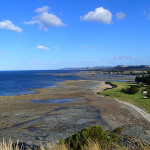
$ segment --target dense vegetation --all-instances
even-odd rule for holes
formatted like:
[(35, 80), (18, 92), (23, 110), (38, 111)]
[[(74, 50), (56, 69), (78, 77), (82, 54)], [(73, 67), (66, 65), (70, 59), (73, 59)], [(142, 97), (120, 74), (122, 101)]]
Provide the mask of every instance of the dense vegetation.
[(150, 74), (150, 66), (143, 65), (137, 66), (130, 66), (118, 65), (120, 66), (110, 67), (99, 67), (87, 68), (88, 71), (93, 71), (100, 74), (114, 74), (129, 75), (146, 75)]
[[(144, 76), (143, 74), (142, 76), (138, 76), (135, 78), (135, 82), (136, 82), (138, 87), (143, 87), (141, 86), (145, 85), (147, 86), (148, 87), (143, 90), (147, 92), (147, 97), (150, 98), (150, 75)], [(143, 84), (140, 84), (141, 83)]]
[(88, 128), (86, 128), (82, 130), (76, 134), (70, 136), (66, 139), (61, 141), (63, 142), (74, 150), (81, 150), (84, 146), (88, 144), (89, 139), (93, 141), (97, 141), (100, 145), (98, 145), (102, 148), (106, 147), (104, 146), (106, 145), (110, 145), (108, 144), (115, 142), (113, 143), (117, 142), (118, 138), (118, 136), (117, 135), (113, 133), (109, 134), (105, 131), (103, 129), (101, 126), (92, 126)]
[(146, 76), (142, 75), (144, 76), (138, 76), (135, 78), (135, 82), (137, 83), (141, 83), (139, 82), (146, 84), (148, 86), (150, 86), (150, 75)]
[(93, 126), (83, 129), (76, 134), (74, 135), (70, 135), (67, 139), (63, 140), (59, 143), (55, 145), (49, 144), (47, 142), (48, 146), (46, 147), (44, 147), (41, 143), (41, 146), (35, 148), (31, 148), (30, 146), (25, 143), (19, 143), (13, 144), (13, 143), (10, 139), (8, 144), (3, 139), (3, 142), (0, 142), (0, 150), (46, 150), (136, 150), (146, 150), (150, 149), (150, 146), (146, 143), (144, 143), (139, 140), (122, 134), (123, 128), (121, 127), (119, 127), (115, 129), (112, 131), (104, 131), (102, 127), (100, 126)]
[(109, 81), (106, 81), (105, 83), (110, 85), (111, 86), (113, 87), (111, 88), (116, 88), (117, 86), (117, 85)]
[(150, 98), (150, 87), (148, 87), (147, 90), (147, 97)]
[(138, 87), (135, 85), (131, 85), (130, 87), (126, 89), (122, 88), (121, 91), (122, 92), (126, 93), (127, 94), (134, 94), (138, 93)]

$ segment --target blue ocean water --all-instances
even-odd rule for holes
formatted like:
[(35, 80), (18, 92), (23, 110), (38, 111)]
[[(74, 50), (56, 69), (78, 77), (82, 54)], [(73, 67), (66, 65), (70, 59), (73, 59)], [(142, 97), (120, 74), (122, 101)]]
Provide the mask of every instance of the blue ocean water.
[(48, 73), (52, 73), (56, 74), (60, 73), (70, 73), (75, 71), (56, 70), (49, 70), (51, 71), (43, 70), (37, 70), (35, 71), (0, 71), (0, 96), (4, 96), (17, 95), (27, 94), (35, 92), (36, 91), (29, 91), (26, 89), (34, 89), (48, 87), (57, 85), (58, 82), (61, 82), (67, 80), (75, 80), (79, 79), (79, 77), (73, 76), (54, 76), (50, 74), (45, 74)]

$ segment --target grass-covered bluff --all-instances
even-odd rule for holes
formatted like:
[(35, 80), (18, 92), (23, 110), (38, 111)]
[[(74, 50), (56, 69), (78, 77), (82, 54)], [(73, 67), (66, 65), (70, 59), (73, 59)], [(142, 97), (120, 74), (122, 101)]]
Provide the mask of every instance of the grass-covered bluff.
[[(138, 83), (130, 82), (106, 82), (106, 84), (110, 84), (113, 88), (110, 88), (98, 93), (99, 94), (106, 96), (108, 96), (112, 98), (119, 99), (119, 100), (127, 102), (132, 103), (144, 109), (150, 113), (150, 99), (147, 94), (148, 90), (149, 92), (149, 87), (146, 85), (142, 83), (136, 84)], [(131, 91), (132, 90), (134, 91)]]

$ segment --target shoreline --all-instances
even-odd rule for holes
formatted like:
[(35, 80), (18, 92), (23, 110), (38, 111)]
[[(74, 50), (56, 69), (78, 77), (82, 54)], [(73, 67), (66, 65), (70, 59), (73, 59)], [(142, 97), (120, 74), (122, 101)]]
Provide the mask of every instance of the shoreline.
[(113, 99), (120, 103), (124, 104), (134, 109), (143, 116), (143, 118), (150, 122), (150, 113), (148, 113), (145, 109), (141, 108), (140, 107), (128, 102), (125, 102), (117, 99)]
[[(107, 84), (105, 84), (105, 81), (101, 81), (83, 80), (68, 80), (63, 82), (58, 82), (57, 86), (53, 87), (49, 87), (37, 89), (27, 89), (30, 91), (34, 91), (37, 93), (26, 94), (20, 95), (4, 96), (0, 96), (0, 101), (3, 102), (11, 102), (15, 99), (19, 100), (26, 100), (28, 101), (32, 99), (39, 100), (45, 100), (49, 98), (47, 97), (52, 97), (49, 99), (57, 99), (59, 98), (56, 96), (44, 96), (49, 90), (56, 91), (54, 90), (65, 89), (69, 88), (70, 84), (70, 83), (77, 82), (81, 83), (82, 85), (82, 82), (96, 83), (94, 87), (89, 87), (87, 88), (94, 92), (94, 94), (100, 98), (108, 98), (102, 95), (99, 95), (96, 93), (104, 90), (108, 88), (111, 88), (111, 86)], [(144, 110), (144, 109), (137, 106), (131, 103), (122, 101), (117, 99), (113, 98), (116, 102), (123, 104), (132, 108), (142, 115), (143, 118), (150, 122), (150, 114)], [(67, 98), (78, 98), (73, 96), (70, 97), (69, 95), (65, 95), (60, 97), (59, 97), (60, 99)], [(68, 87), (67, 83), (69, 85)], [(67, 86), (67, 88), (65, 87)], [(78, 86), (77, 88), (79, 88)]]
[[(142, 115), (142, 117), (148, 121), (149, 123), (150, 121), (150, 113), (149, 113), (144, 109), (140, 107), (135, 105), (135, 104), (123, 101), (122, 101), (118, 99), (113, 98), (114, 100), (120, 103), (128, 106), (132, 108)], [(111, 87), (109, 84), (107, 87), (107, 84), (103, 83), (104, 85), (104, 89), (102, 90), (108, 89), (106, 88), (111, 88)], [(96, 93), (102, 91), (101, 87), (97, 87), (97, 89), (95, 89), (95, 91)], [(103, 95), (100, 96), (105, 97)]]
[[(0, 131), (1, 129), (0, 136), (2, 138), (8, 139), (11, 137), (13, 141), (17, 141), (19, 139), (20, 142), (24, 142), (30, 145), (35, 146), (32, 144), (38, 145), (40, 139), (43, 144), (59, 140), (63, 138), (67, 138), (70, 134), (74, 134), (82, 129), (90, 126), (91, 125), (102, 125), (107, 131), (108, 127), (100, 116), (99, 112), (95, 109), (89, 106), (87, 101), (83, 98), (86, 93), (92, 94), (91, 88), (96, 85), (100, 83), (95, 81), (77, 81), (68, 81), (60, 83), (59, 87), (43, 89), (38, 89), (39, 93), (38, 94), (34, 94), (18, 96), (12, 96), (0, 97), (0, 103), (1, 101), (0, 110)], [(77, 97), (81, 98), (72, 102), (66, 103), (41, 104), (37, 103), (30, 103), (29, 101), (30, 99), (41, 100), (48, 99), (52, 100), (58, 98), (56, 99), (69, 98), (75, 98)], [(65, 88), (61, 87), (65, 85)], [(25, 101), (19, 101), (23, 99)]]
[[(96, 93), (99, 91), (101, 91), (109, 87), (104, 81), (80, 80), (67, 80), (67, 81), (59, 83), (57, 87), (46, 88), (36, 89), (38, 93), (34, 94), (21, 95), (13, 96), (6, 96), (0, 97), (0, 102), (2, 102), (0, 108), (0, 127), (1, 131), (0, 135), (1, 137), (6, 136), (7, 131), (10, 138), (10, 131), (13, 131), (13, 135), (17, 138), (23, 141), (28, 141), (27, 137), (32, 139), (35, 135), (37, 131), (42, 131), (41, 135), (45, 134), (45, 138), (54, 138), (50, 135), (52, 131), (55, 138), (55, 131), (63, 137), (67, 131), (67, 134), (78, 132), (77, 131), (87, 125), (91, 123), (104, 125), (102, 126), (107, 127), (106, 124), (112, 129), (113, 129), (119, 126), (134, 126), (135, 124), (143, 128), (142, 133), (146, 134), (145, 130), (150, 133), (150, 125), (136, 110), (111, 98), (105, 97)], [(72, 102), (66, 103), (41, 104), (37, 103), (33, 103), (31, 104), (29, 100), (45, 100), (62, 99), (66, 98), (79, 98), (81, 99)], [(101, 119), (101, 120), (94, 118), (95, 115)], [(74, 124), (79, 127), (74, 129)], [(22, 133), (25, 137), (19, 137)], [(146, 135), (143, 135), (143, 141), (146, 137)], [(26, 135), (29, 131), (30, 137)], [(100, 112), (97, 116), (95, 112)], [(150, 134), (149, 135), (149, 144), (150, 142)], [(96, 123), (96, 119), (100, 121)], [(50, 133), (47, 136), (47, 131)], [(68, 126), (70, 127), (69, 131), (68, 131)], [(34, 88), (29, 90), (35, 90)], [(62, 128), (65, 131), (61, 131)], [(140, 131), (140, 129), (137, 130)]]
[(67, 81), (59, 82), (58, 82), (56, 86), (48, 87), (39, 88), (35, 89), (25, 89), (28, 91), (32, 91), (36, 93), (27, 93), (23, 94), (9, 95), (0, 96), (0, 100), (2, 98), (17, 97), (28, 96), (33, 95), (42, 94), (43, 91), (46, 91), (52, 89), (56, 89), (65, 87), (67, 83), (76, 81), (77, 82), (92, 82), (97, 84), (93, 87), (89, 87), (89, 89), (93, 90), (95, 93), (99, 92), (108, 88), (111, 88), (111, 86), (107, 84), (105, 84), (105, 81), (101, 81), (87, 80), (65, 80)]
[[(78, 82), (82, 84), (82, 82), (96, 83), (97, 84), (93, 87), (89, 87), (87, 88), (95, 93), (93, 94), (100, 98), (108, 98), (102, 95), (99, 95), (96, 93), (104, 90), (108, 88), (111, 88), (111, 86), (107, 84), (105, 84), (105, 81), (101, 81), (83, 80), (69, 80), (62, 82), (58, 82), (57, 86), (53, 87), (49, 87), (37, 89), (26, 89), (30, 91), (34, 91), (37, 93), (26, 94), (20, 95), (4, 96), (0, 96), (0, 101), (3, 102), (11, 102), (15, 99), (19, 100), (19, 99), (23, 100), (27, 100), (28, 101), (32, 99), (39, 100), (45, 100), (49, 98), (47, 97), (52, 97), (49, 99), (58, 99), (58, 97), (56, 96), (44, 96), (44, 94), (48, 94), (46, 93), (50, 90), (54, 91), (52, 90), (66, 89), (66, 91), (68, 87), (69, 89), (70, 84), (74, 82)], [(150, 122), (150, 114), (144, 110), (144, 109), (137, 106), (133, 104), (128, 102), (124, 102), (113, 98), (116, 102), (123, 104), (132, 108), (142, 115), (143, 118)], [(69, 95), (67, 95), (59, 97), (60, 99), (67, 98), (78, 98), (73, 96), (70, 97)], [(66, 84), (69, 84), (69, 87), (68, 85)], [(67, 86), (67, 88), (65, 87)]]

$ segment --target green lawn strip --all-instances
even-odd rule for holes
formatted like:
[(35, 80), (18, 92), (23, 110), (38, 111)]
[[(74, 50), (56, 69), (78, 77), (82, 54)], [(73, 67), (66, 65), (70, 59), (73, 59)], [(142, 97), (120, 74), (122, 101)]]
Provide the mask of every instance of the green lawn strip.
[(117, 85), (117, 88), (110, 89), (100, 92), (101, 95), (108, 96), (112, 98), (113, 98), (123, 101), (127, 102), (132, 103), (144, 109), (150, 113), (150, 99), (145, 99), (143, 98), (147, 95), (144, 95), (140, 90), (138, 93), (134, 94), (126, 94), (122, 92), (121, 91), (122, 88), (126, 88), (125, 89), (129, 87), (131, 86), (129, 85), (135, 85), (135, 83), (127, 82), (112, 82), (112, 83)]

